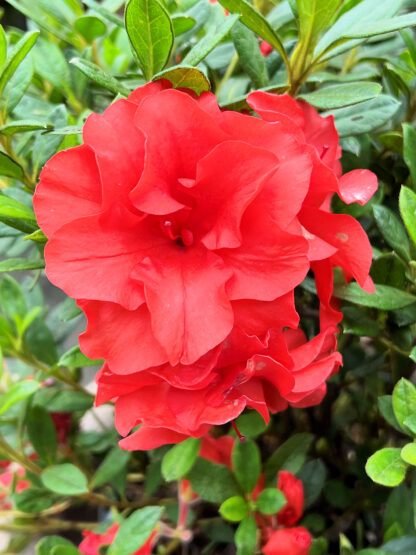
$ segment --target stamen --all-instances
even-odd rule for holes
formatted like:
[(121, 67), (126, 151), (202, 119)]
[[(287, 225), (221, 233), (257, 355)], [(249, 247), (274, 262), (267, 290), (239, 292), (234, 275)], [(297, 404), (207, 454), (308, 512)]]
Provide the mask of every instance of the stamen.
[(172, 231), (172, 222), (168, 220), (163, 223), (163, 225), (164, 227), (168, 236), (171, 240), (175, 240), (179, 238), (181, 237), (178, 235), (174, 235)]
[(246, 437), (242, 435), (238, 429), (237, 425), (236, 425), (235, 421), (231, 421), (232, 426), (234, 429), (238, 437), (241, 442), (245, 442), (246, 441)]
[(322, 160), (326, 153), (329, 149), (329, 146), (327, 145), (323, 145), (322, 151), (320, 157), (321, 161)]

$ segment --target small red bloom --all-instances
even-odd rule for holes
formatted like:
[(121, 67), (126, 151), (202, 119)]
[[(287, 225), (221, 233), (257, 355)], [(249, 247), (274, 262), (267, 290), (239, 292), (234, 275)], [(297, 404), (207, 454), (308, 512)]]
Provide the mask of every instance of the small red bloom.
[(297, 527), (295, 528), (281, 529), (274, 532), (262, 550), (265, 555), (308, 555), (312, 539), (308, 531), (302, 527)]
[(273, 47), (266, 41), (262, 40), (260, 44), (260, 48), (261, 54), (265, 57), (266, 57), (273, 51)]
[[(90, 531), (83, 531), (84, 538), (77, 549), (84, 555), (99, 555), (99, 551), (100, 547), (112, 544), (117, 534), (119, 527), (118, 523), (113, 523), (104, 534), (100, 534)], [(151, 555), (152, 550), (156, 535), (156, 531), (154, 531), (144, 545), (131, 555)]]
[(278, 514), (278, 523), (284, 526), (288, 527), (292, 526), (298, 522), (302, 515), (304, 506), (304, 494), (302, 481), (298, 479), (290, 472), (284, 471), (279, 471), (277, 488), (283, 492), (286, 498), (287, 503)]

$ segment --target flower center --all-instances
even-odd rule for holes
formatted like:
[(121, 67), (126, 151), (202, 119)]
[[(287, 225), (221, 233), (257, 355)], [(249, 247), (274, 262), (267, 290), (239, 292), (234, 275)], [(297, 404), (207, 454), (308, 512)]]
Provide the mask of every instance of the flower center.
[(179, 231), (179, 233), (175, 233), (173, 230), (173, 226), (171, 220), (167, 220), (163, 222), (163, 229), (167, 236), (173, 241), (177, 244), (182, 247), (190, 247), (193, 243), (193, 233), (188, 229), (184, 228)]

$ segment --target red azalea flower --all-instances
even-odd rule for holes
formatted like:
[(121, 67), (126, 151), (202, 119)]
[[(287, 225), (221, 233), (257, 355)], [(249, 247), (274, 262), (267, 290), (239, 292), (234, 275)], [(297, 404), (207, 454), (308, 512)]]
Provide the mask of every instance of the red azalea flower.
[(288, 527), (292, 526), (298, 522), (302, 515), (304, 506), (304, 493), (302, 481), (296, 478), (291, 472), (285, 471), (279, 471), (277, 488), (284, 493), (287, 503), (278, 513), (278, 523), (284, 526)]
[[(83, 531), (84, 538), (77, 549), (84, 555), (99, 555), (99, 551), (100, 547), (112, 544), (117, 534), (119, 527), (119, 523), (113, 523), (104, 534), (100, 534), (90, 531)], [(154, 531), (143, 546), (131, 555), (151, 555), (156, 535), (156, 531)]]
[(308, 555), (312, 539), (308, 531), (302, 527), (276, 530), (271, 536), (269, 540), (263, 548), (262, 550), (265, 555)]
[(12, 493), (11, 487), (16, 475), (15, 493), (19, 493), (30, 487), (31, 484), (28, 480), (24, 479), (25, 475), (25, 470), (20, 465), (6, 461), (1, 461), (1, 466), (3, 470), (0, 474), (0, 509), (4, 510), (8, 510), (12, 508), (14, 504), (9, 500)]
[[(347, 281), (353, 277), (368, 290), (372, 287), (368, 277), (372, 251), (362, 227), (350, 216), (329, 213), (329, 199), (336, 193), (347, 202), (366, 202), (376, 190), (376, 176), (363, 169), (341, 176), (338, 139), (332, 118), (321, 118), (314, 109), (289, 97), (259, 92), (250, 94), (248, 102), (261, 118), (220, 110), (213, 94), (204, 93), (200, 96), (172, 89), (166, 81), (149, 84), (134, 91), (128, 99), (115, 102), (100, 116), (92, 113), (84, 127), (84, 144), (55, 155), (44, 167), (34, 200), (38, 222), (49, 238), (45, 251), (48, 279), (76, 298), (88, 319), (87, 331), (80, 337), (81, 349), (92, 358), (104, 358), (107, 362), (99, 376), (98, 402), (116, 398), (116, 422), (123, 435), (142, 422), (141, 428), (122, 443), (125, 448), (146, 448), (205, 434), (211, 425), (225, 423), (239, 415), (245, 406), (257, 409), (267, 420), (269, 408), (273, 413), (291, 404), (305, 407), (320, 401), (325, 392), (325, 381), (341, 362), (334, 335), (341, 316), (332, 303), (332, 266), (341, 266)], [(314, 272), (321, 304), (321, 334), (307, 343), (298, 326), (293, 291), (311, 268)]]

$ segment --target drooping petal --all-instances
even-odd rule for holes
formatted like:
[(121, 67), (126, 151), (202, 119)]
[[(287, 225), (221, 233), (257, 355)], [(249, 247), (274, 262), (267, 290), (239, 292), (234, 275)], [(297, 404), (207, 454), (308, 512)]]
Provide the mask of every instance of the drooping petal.
[(99, 213), (102, 199), (100, 177), (94, 152), (89, 146), (81, 145), (58, 153), (46, 163), (40, 175), (40, 180), (35, 192), (33, 199), (38, 223), (45, 234), (49, 237), (58, 229), (67, 223), (79, 218)]
[(356, 169), (344, 174), (339, 181), (339, 194), (342, 200), (347, 204), (357, 202), (361, 205), (366, 204), (371, 198), (377, 190), (378, 184), (376, 175), (371, 171), (364, 169)]
[(225, 293), (225, 284), (232, 275), (219, 257), (203, 248), (195, 247), (183, 248), (173, 243), (166, 248), (158, 250), (158, 256), (147, 258), (135, 267), (133, 275), (144, 284), (146, 299), (151, 315), (153, 334), (166, 351), (170, 364), (191, 364), (223, 340), (231, 330), (233, 323), (233, 315), (231, 305)]

